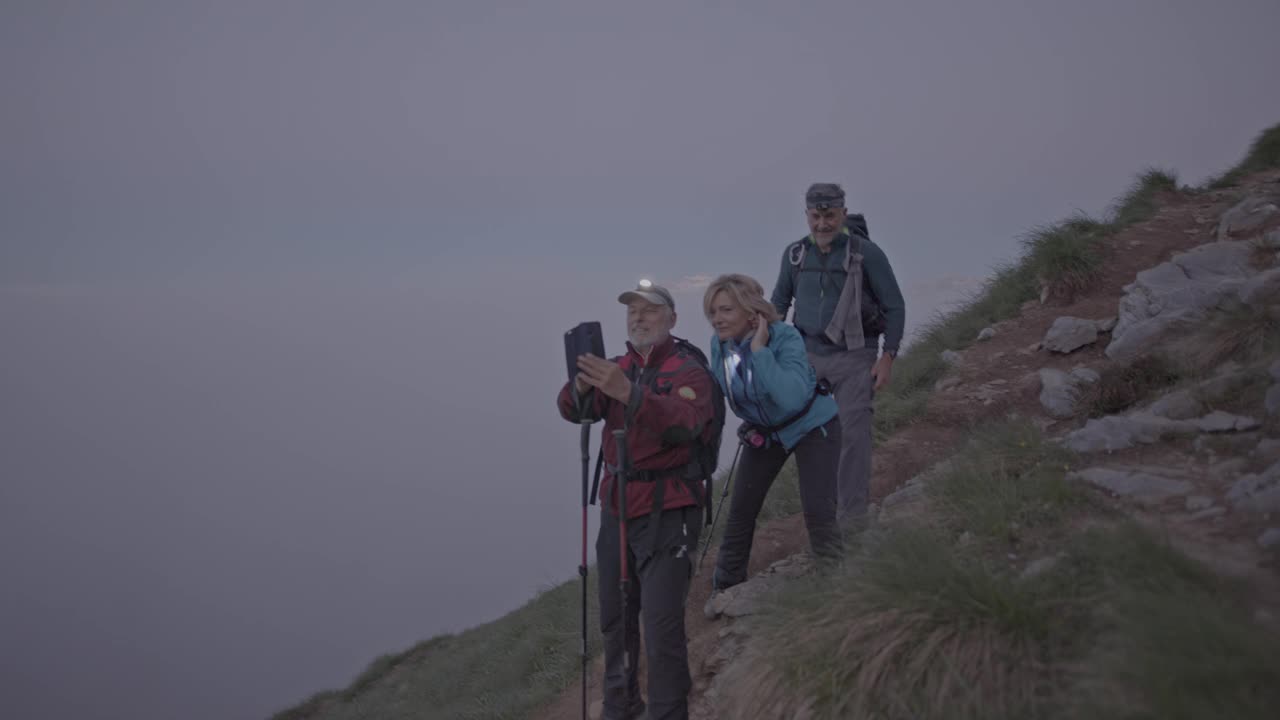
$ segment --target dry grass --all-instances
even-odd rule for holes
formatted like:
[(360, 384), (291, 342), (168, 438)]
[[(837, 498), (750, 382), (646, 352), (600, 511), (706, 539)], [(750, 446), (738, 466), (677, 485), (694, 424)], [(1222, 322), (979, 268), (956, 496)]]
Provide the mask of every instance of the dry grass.
[(1250, 262), (1251, 266), (1256, 270), (1262, 271), (1269, 269), (1275, 265), (1277, 260), (1277, 250), (1270, 247), (1262, 235), (1249, 239), (1251, 249)]
[(857, 571), (840, 580), (838, 588), (792, 596), (784, 622), (769, 630), (766, 641), (753, 646), (753, 661), (736, 663), (723, 678), (730, 700), (725, 709), (730, 717), (761, 717), (758, 708), (770, 708), (767, 717), (946, 718), (1047, 718), (1046, 700), (1053, 683), (1047, 650), (1056, 618), (1052, 604), (1033, 590), (989, 568), (978, 555), (961, 552), (947, 536), (922, 526), (903, 526), (877, 536), (866, 544)]
[(1262, 307), (1239, 304), (1214, 313), (1202, 327), (1178, 343), (1184, 352), (1183, 359), (1193, 371), (1201, 374), (1209, 373), (1227, 361), (1249, 364), (1280, 353), (1280, 308), (1273, 306)]
[[(1250, 620), (1242, 591), (1144, 530), (1098, 508), (1053, 491), (1063, 457), (1015, 419), (978, 430), (950, 464), (931, 479), (924, 508), (873, 528), (852, 548), (844, 570), (828, 577), (797, 582), (766, 601), (766, 611), (753, 619), (753, 640), (720, 678), (721, 711), (735, 718), (999, 719), (1006, 718), (1267, 718), (1280, 698), (1280, 659), (1273, 651), (1277, 638)], [(1039, 576), (1023, 578), (1026, 558), (1010, 563), (1005, 529), (1017, 526), (1025, 545), (1058, 556), (1058, 562)], [(991, 515), (976, 503), (985, 497), (1002, 510)], [(984, 473), (976, 471), (972, 461), (985, 456), (992, 460)]]
[[(1053, 659), (1073, 645), (1074, 612), (1041, 586), (1020, 582), (1001, 561), (1009, 540), (1023, 531), (1055, 522), (1074, 502), (1076, 492), (1062, 482), (1068, 455), (1045, 444), (1034, 427), (1013, 418), (978, 429), (945, 469), (934, 473), (928, 489), (928, 509), (867, 532), (851, 551), (846, 572), (831, 579), (830, 584), (792, 588), (779, 597), (755, 647), (754, 661), (736, 663), (722, 680), (729, 689), (729, 717), (761, 717), (758, 708), (770, 708), (765, 717), (964, 718), (1049, 718), (1052, 707), (1047, 701), (1058, 683)], [(958, 535), (976, 535), (974, 542), (956, 543)]]
[(1156, 392), (1174, 385), (1181, 379), (1182, 373), (1174, 363), (1162, 354), (1147, 354), (1136, 359), (1130, 364), (1117, 363), (1107, 366), (1100, 374), (1100, 381), (1089, 388), (1084, 403), (1088, 408), (1090, 417), (1100, 417), (1121, 412), (1150, 397)]
[(1162, 195), (1178, 192), (1177, 176), (1174, 171), (1156, 168), (1149, 168), (1137, 176), (1128, 189), (1112, 206), (1110, 225), (1114, 231), (1150, 219), (1157, 212)]
[(1237, 165), (1209, 184), (1209, 188), (1220, 188), (1232, 186), (1246, 176), (1252, 173), (1273, 168), (1280, 168), (1280, 123), (1261, 132), (1252, 143), (1244, 158)]
[(1052, 225), (1034, 229), (1021, 240), (1026, 252), (1026, 262), (1030, 271), (1043, 286), (1047, 286), (1051, 297), (1064, 300), (1090, 287), (1101, 274), (1101, 267), (1106, 255), (1104, 240), (1110, 229), (1104, 224), (1082, 214)]

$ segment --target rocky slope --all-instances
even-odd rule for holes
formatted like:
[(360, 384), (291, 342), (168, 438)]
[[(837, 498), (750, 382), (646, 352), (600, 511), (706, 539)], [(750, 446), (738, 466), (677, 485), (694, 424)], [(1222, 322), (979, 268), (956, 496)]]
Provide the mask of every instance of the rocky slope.
[[(880, 517), (889, 518), (923, 498), (930, 475), (945, 464), (966, 429), (1012, 416), (1023, 418), (1080, 459), (1066, 477), (1112, 509), (1160, 529), (1172, 545), (1223, 574), (1253, 586), (1257, 620), (1272, 624), (1280, 614), (1276, 551), (1280, 544), (1280, 340), (1270, 336), (1280, 324), (1280, 171), (1257, 173), (1234, 187), (1211, 191), (1163, 193), (1152, 217), (1108, 235), (1099, 275), (1085, 287), (1061, 292), (1046, 282), (1039, 299), (1026, 302), (1016, 316), (984, 328), (969, 346), (943, 352), (946, 368), (920, 414), (876, 448), (874, 492)], [(696, 583), (689, 601), (690, 650), (695, 679), (694, 718), (742, 717), (719, 680), (752, 657), (743, 651), (753, 632), (752, 616), (771, 611), (768, 598), (809, 572), (801, 523), (794, 517), (762, 528), (751, 581), (718, 598), (704, 618), (705, 582)], [(540, 718), (577, 717), (576, 686)], [(1018, 558), (1017, 572), (1033, 576), (1052, 565), (1054, 557)], [(590, 691), (598, 699), (598, 662)], [(758, 717), (776, 717), (760, 708)]]

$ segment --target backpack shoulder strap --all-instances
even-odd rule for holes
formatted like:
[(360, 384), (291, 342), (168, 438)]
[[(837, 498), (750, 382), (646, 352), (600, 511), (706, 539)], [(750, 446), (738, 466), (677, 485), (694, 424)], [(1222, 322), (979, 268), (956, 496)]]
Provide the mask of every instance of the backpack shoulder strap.
[(855, 267), (861, 269), (863, 256), (862, 253), (862, 244), (863, 238), (859, 233), (849, 233), (849, 243), (846, 249), (846, 254), (844, 260), (843, 267), (846, 274), (851, 273)]
[(787, 246), (786, 255), (790, 268), (790, 276), (793, 289), (804, 264), (808, 243), (808, 237), (793, 242)]

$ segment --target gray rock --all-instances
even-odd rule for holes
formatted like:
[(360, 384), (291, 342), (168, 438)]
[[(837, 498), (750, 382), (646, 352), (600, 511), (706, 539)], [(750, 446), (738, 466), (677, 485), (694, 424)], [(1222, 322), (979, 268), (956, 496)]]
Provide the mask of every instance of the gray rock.
[(1101, 467), (1095, 467), (1068, 474), (1069, 478), (1082, 480), (1119, 496), (1128, 498), (1144, 505), (1156, 505), (1170, 498), (1188, 494), (1195, 487), (1188, 481), (1164, 477), (1147, 473)]
[(1248, 467), (1250, 463), (1247, 458), (1239, 457), (1234, 457), (1215, 464), (1208, 469), (1211, 476), (1218, 480), (1223, 481), (1231, 479), (1243, 473)]
[(1202, 432), (1224, 432), (1252, 430), (1260, 426), (1261, 422), (1256, 419), (1232, 414), (1221, 411), (1214, 411), (1200, 418), (1195, 422)]
[(953, 350), (944, 350), (941, 354), (941, 358), (946, 364), (951, 365), (959, 364), (961, 360), (961, 356)]
[(777, 561), (764, 571), (744, 582), (712, 595), (704, 606), (704, 616), (708, 619), (714, 619), (722, 615), (735, 618), (755, 614), (761, 610), (764, 597), (783, 584), (812, 570), (812, 561), (807, 555), (798, 554)]
[(1147, 350), (1150, 344), (1171, 329), (1185, 323), (1194, 323), (1203, 318), (1207, 310), (1220, 304), (1225, 298), (1234, 296), (1246, 279), (1255, 273), (1249, 262), (1254, 251), (1248, 242), (1228, 241), (1201, 246), (1174, 256), (1171, 260), (1138, 273), (1136, 281), (1124, 287), (1125, 293), (1119, 304), (1119, 320), (1111, 335), (1112, 339), (1106, 349), (1106, 354), (1113, 359), (1130, 359)]
[(1206, 314), (1204, 310), (1179, 310), (1164, 313), (1135, 323), (1125, 328), (1122, 334), (1113, 331), (1112, 340), (1103, 351), (1107, 357), (1117, 360), (1131, 360), (1141, 355), (1170, 332), (1192, 325), (1200, 324)]
[(962, 381), (958, 376), (948, 376), (935, 383), (935, 390), (940, 391), (944, 391), (960, 385)]
[(977, 339), (979, 341), (983, 341), (988, 340), (992, 338), (996, 335), (996, 331), (990, 327), (985, 328), (978, 334)]
[(1204, 409), (1203, 404), (1189, 390), (1180, 390), (1164, 394), (1149, 406), (1148, 411), (1158, 416), (1176, 420), (1186, 420), (1200, 416)]
[(1280, 528), (1274, 527), (1265, 529), (1256, 541), (1258, 545), (1265, 549), (1271, 549), (1280, 545)]
[(1269, 367), (1268, 371), (1273, 380), (1280, 382), (1280, 360), (1276, 360)]
[(1186, 469), (1174, 466), (1153, 464), (1150, 465), (1140, 464), (1134, 465), (1126, 465), (1122, 468), (1132, 472), (1138, 472), (1152, 474), (1177, 479), (1192, 480), (1198, 478), (1199, 474)]
[(1090, 368), (1083, 366), (1077, 366), (1071, 370), (1070, 377), (1080, 384), (1093, 384), (1099, 382), (1101, 378), (1100, 374), (1096, 371)]
[(1185, 275), (1191, 280), (1195, 281), (1228, 278), (1242, 279), (1256, 273), (1251, 263), (1254, 250), (1253, 245), (1246, 241), (1228, 241), (1197, 246), (1185, 252), (1174, 255), (1170, 260), (1182, 269)]
[(1262, 197), (1250, 197), (1240, 202), (1222, 215), (1217, 231), (1217, 237), (1219, 241), (1225, 241), (1234, 236), (1241, 236), (1264, 225), (1280, 213), (1280, 208), (1268, 198)]
[(1262, 473), (1245, 475), (1239, 478), (1226, 493), (1226, 500), (1237, 510), (1265, 513), (1280, 511), (1280, 463), (1275, 463)]
[(1039, 374), (1041, 383), (1040, 402), (1050, 416), (1059, 419), (1071, 418), (1076, 413), (1076, 404), (1079, 393), (1078, 387), (1079, 381), (1062, 371), (1051, 368), (1041, 368)]
[(1109, 333), (1114, 329), (1118, 322), (1118, 316), (1112, 316), (1112, 317), (1095, 321), (1096, 326), (1099, 333)]
[(1214, 403), (1226, 400), (1234, 400), (1238, 394), (1240, 389), (1254, 380), (1252, 373), (1239, 369), (1230, 369), (1226, 371), (1221, 371), (1213, 377), (1200, 383), (1195, 390), (1196, 396), (1201, 400), (1208, 403)]
[(1111, 416), (1087, 421), (1085, 426), (1066, 435), (1062, 440), (1063, 445), (1076, 452), (1086, 452), (1113, 451), (1132, 447), (1137, 444), (1152, 444), (1168, 438), (1196, 434), (1199, 428), (1193, 421), (1169, 419), (1141, 411), (1125, 416)]
[(1056, 319), (1048, 330), (1042, 343), (1044, 348), (1053, 352), (1068, 353), (1095, 342), (1098, 336), (1098, 330), (1096, 321), (1072, 317), (1064, 316)]
[(1272, 250), (1280, 250), (1280, 228), (1269, 232), (1264, 235), (1261, 240), (1261, 243), (1264, 248)]
[(1192, 520), (1198, 521), (1206, 519), (1220, 517), (1226, 514), (1226, 509), (1224, 508), (1215, 506), (1201, 510), (1190, 515)]
[(1258, 437), (1256, 432), (1239, 432), (1241, 433), (1218, 434), (1202, 434), (1195, 438), (1193, 445), (1195, 452), (1213, 455), (1220, 453), (1231, 455), (1244, 455), (1250, 453), (1258, 443)]
[(1186, 498), (1185, 507), (1190, 512), (1195, 512), (1210, 508), (1214, 503), (1213, 499), (1207, 496), (1199, 495), (1193, 495)]
[(886, 520), (892, 519), (894, 515), (899, 514), (916, 501), (924, 497), (924, 483), (908, 483), (884, 498), (881, 504), (881, 517)]
[(1229, 360), (1222, 363), (1214, 372), (1214, 377), (1233, 375), (1238, 373), (1243, 370), (1243, 366), (1240, 362), (1233, 360)]
[(1260, 441), (1251, 453), (1252, 456), (1260, 462), (1267, 465), (1280, 461), (1280, 439), (1265, 438)]
[(1053, 569), (1059, 561), (1058, 556), (1047, 556), (1036, 560), (1029, 563), (1020, 575), (1020, 579), (1024, 581), (1033, 579), (1043, 575)]
[(1247, 305), (1260, 306), (1275, 304), (1280, 301), (1280, 268), (1272, 268), (1272, 269), (1259, 273), (1242, 284), (1238, 291), (1238, 298)]
[(1269, 416), (1280, 413), (1280, 384), (1270, 386), (1264, 398), (1264, 406), (1266, 411)]

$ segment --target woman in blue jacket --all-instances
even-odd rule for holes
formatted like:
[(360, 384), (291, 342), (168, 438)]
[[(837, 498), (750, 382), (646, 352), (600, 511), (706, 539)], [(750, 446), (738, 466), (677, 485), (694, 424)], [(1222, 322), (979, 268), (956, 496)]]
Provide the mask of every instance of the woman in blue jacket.
[(745, 275), (731, 274), (717, 278), (704, 294), (704, 311), (716, 334), (711, 341), (711, 367), (734, 413), (743, 421), (739, 433), (743, 443), (726, 526), (712, 582), (714, 592), (745, 581), (756, 521), (770, 486), (790, 455), (795, 453), (804, 520), (813, 554), (822, 557), (838, 556), (842, 545), (837, 524), (837, 473), (841, 444), (841, 428), (835, 399), (819, 390), (816, 374), (808, 358), (802, 337), (794, 327), (781, 321), (758, 281)]

